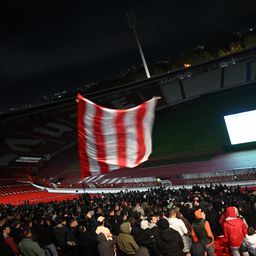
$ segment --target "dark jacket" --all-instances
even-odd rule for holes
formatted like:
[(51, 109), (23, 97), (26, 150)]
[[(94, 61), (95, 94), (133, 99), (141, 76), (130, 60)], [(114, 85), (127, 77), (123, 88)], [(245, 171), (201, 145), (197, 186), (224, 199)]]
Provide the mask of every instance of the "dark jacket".
[(182, 238), (178, 232), (170, 228), (169, 229), (169, 224), (167, 220), (162, 218), (159, 222), (160, 234), (159, 233), (158, 246), (162, 254), (162, 256), (183, 256), (183, 252), (184, 244)]
[(140, 248), (136, 251), (136, 255), (134, 256), (150, 256), (150, 255), (147, 248), (143, 246), (139, 247)]
[(160, 251), (158, 247), (157, 246), (157, 237), (155, 237), (154, 232), (154, 230), (148, 228), (144, 230), (142, 229), (141, 228), (137, 235), (137, 242), (139, 246), (143, 246), (147, 248), (149, 252), (150, 256), (156, 256), (160, 255)]
[(122, 218), (121, 216), (117, 216), (113, 215), (115, 216), (109, 216), (108, 221), (111, 227), (111, 229), (110, 230), (112, 234), (117, 236), (119, 234), (120, 230), (120, 226), (122, 222)]
[(100, 233), (97, 237), (98, 244), (97, 248), (100, 256), (114, 256), (114, 246), (117, 242), (117, 237), (115, 236), (113, 236), (113, 240), (107, 240), (105, 235), (102, 233)]
[(35, 239), (39, 244), (42, 247), (46, 246), (53, 243), (53, 236), (49, 229), (43, 225), (41, 224), (37, 225), (36, 225), (34, 230), (35, 234)]
[(218, 222), (219, 217), (216, 211), (212, 209), (207, 209), (206, 212), (206, 218), (208, 221), (210, 225), (212, 232), (214, 236), (218, 236), (222, 233), (221, 232), (220, 226)]
[(79, 232), (78, 235), (78, 239), (79, 249), (80, 255), (83, 255), (85, 251), (86, 252), (86, 256), (95, 256), (99, 255), (97, 248), (98, 243), (97, 240), (97, 235), (95, 232), (95, 230), (87, 230), (84, 232)]
[(68, 250), (67, 249), (67, 239), (66, 241), (67, 235), (67, 228), (64, 226), (56, 226), (55, 228), (54, 226), (53, 232), (54, 242), (57, 247), (62, 249), (64, 251)]

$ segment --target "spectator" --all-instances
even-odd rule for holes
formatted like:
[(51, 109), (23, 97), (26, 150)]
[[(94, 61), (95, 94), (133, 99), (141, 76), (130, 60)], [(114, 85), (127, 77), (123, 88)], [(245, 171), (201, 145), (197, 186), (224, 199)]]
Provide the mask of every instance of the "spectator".
[(190, 254), (190, 248), (192, 243), (190, 237), (186, 236), (188, 235), (188, 231), (186, 227), (184, 222), (180, 219), (177, 218), (177, 213), (175, 209), (173, 208), (169, 210), (169, 216), (168, 221), (169, 223), (169, 227), (177, 231), (181, 236), (183, 240), (184, 246), (183, 251), (185, 255), (189, 256)]
[(249, 256), (255, 256), (256, 254), (256, 239), (255, 228), (253, 227), (249, 227), (248, 229), (248, 233), (245, 238), (244, 240), (241, 248), (241, 252), (242, 252), (244, 256), (245, 254), (243, 253), (248, 252), (249, 252)]
[(111, 232), (112, 234), (117, 236), (119, 234), (120, 230), (120, 226), (124, 217), (124, 216), (128, 216), (126, 214), (123, 216), (118, 215), (117, 213), (121, 211), (116, 211), (116, 213), (113, 209), (111, 210), (110, 210), (108, 218), (109, 223), (111, 227)]
[(217, 213), (213, 208), (213, 205), (210, 203), (208, 203), (206, 209), (206, 219), (209, 223), (213, 234), (215, 236), (219, 236), (221, 233), (221, 229), (219, 223), (218, 224), (219, 217)]
[(110, 231), (107, 227), (104, 226), (104, 222), (105, 218), (104, 216), (100, 216), (97, 218), (98, 226), (95, 231), (98, 236), (99, 234), (102, 233), (106, 236), (107, 241), (108, 240), (112, 240), (112, 235)]
[(131, 255), (135, 255), (139, 247), (138, 245), (131, 234), (131, 226), (130, 222), (124, 222), (120, 227), (120, 233), (118, 236), (118, 249), (120, 253), (121, 256)]
[(34, 228), (35, 236), (36, 240), (42, 248), (44, 248), (47, 255), (48, 256), (58, 256), (57, 250), (55, 245), (53, 242), (53, 236), (49, 229), (44, 224), (44, 220), (42, 219), (38, 219), (36, 224)]
[(162, 253), (162, 256), (183, 256), (183, 250), (184, 246), (182, 238), (179, 233), (175, 230), (171, 228), (169, 228), (169, 221), (164, 218), (163, 218), (159, 220), (158, 225), (160, 232), (158, 241), (158, 245), (161, 253)]
[(145, 213), (144, 214), (144, 210), (140, 203), (139, 199), (136, 203), (136, 204), (133, 210), (135, 212), (137, 212), (140, 213), (143, 217)]
[(67, 251), (67, 240), (66, 242), (67, 233), (66, 220), (64, 220), (60, 217), (56, 217), (55, 220), (56, 224), (57, 224), (53, 229), (53, 238), (55, 242), (55, 244), (58, 250), (63, 252), (63, 253)]
[(11, 230), (8, 224), (4, 224), (2, 228), (2, 232), (5, 244), (9, 247), (15, 256), (19, 256), (19, 252), (18, 247), (14, 240), (13, 239), (10, 235)]
[(192, 238), (195, 243), (198, 242), (204, 247), (206, 251), (208, 256), (214, 256), (214, 237), (213, 235), (208, 221), (205, 220), (205, 213), (200, 209), (199, 209), (195, 211), (195, 218), (196, 218), (192, 225)]
[(135, 212), (133, 213), (134, 219), (132, 216), (129, 220), (131, 223), (131, 228), (132, 226), (131, 233), (134, 238), (136, 242), (137, 240), (138, 242), (138, 236), (140, 232), (141, 228), (140, 229), (140, 224), (143, 218), (140, 212)]
[(140, 230), (137, 237), (139, 246), (143, 246), (147, 248), (149, 252), (150, 256), (156, 256), (160, 255), (160, 252), (157, 246), (157, 237), (155, 237), (154, 233), (154, 229), (150, 229), (149, 222), (146, 220), (142, 220), (140, 224)]
[(38, 243), (32, 240), (32, 234), (30, 229), (24, 229), (23, 232), (23, 238), (19, 244), (19, 246), (18, 246), (22, 256), (46, 256), (45, 252), (44, 252), (43, 248), (40, 247)]
[(98, 246), (97, 244), (97, 249), (99, 253), (100, 256), (114, 256), (116, 254), (116, 250), (115, 246), (117, 243), (117, 238), (114, 236), (112, 240), (107, 240), (105, 234), (101, 233), (97, 236)]
[(21, 225), (20, 221), (15, 221), (17, 222), (14, 222), (12, 230), (12, 236), (16, 244), (20, 244), (18, 243), (20, 242), (22, 238), (22, 234)]
[(85, 251), (86, 252), (86, 256), (96, 256), (98, 255), (97, 246), (98, 245), (97, 240), (97, 234), (96, 234), (94, 229), (92, 229), (88, 226), (86, 227), (82, 225), (80, 225), (78, 229), (78, 238), (77, 236), (79, 247), (79, 251), (80, 255), (83, 255)]
[(247, 229), (243, 221), (239, 216), (238, 218), (238, 211), (236, 207), (231, 206), (227, 208), (226, 213), (226, 219), (223, 225), (224, 231), (224, 237), (225, 237), (227, 241), (233, 256), (238, 256), (240, 255), (239, 250), (242, 243), (247, 233)]
[(66, 255), (69, 256), (79, 256), (78, 243), (77, 238), (76, 236), (78, 223), (76, 219), (72, 218), (68, 221), (69, 225), (67, 229), (67, 235), (66, 240), (67, 246)]
[(157, 225), (157, 224), (159, 220), (159, 218), (158, 214), (154, 213), (153, 213), (149, 215), (148, 220), (148, 225), (152, 232), (155, 238), (158, 239), (159, 235), (159, 229)]

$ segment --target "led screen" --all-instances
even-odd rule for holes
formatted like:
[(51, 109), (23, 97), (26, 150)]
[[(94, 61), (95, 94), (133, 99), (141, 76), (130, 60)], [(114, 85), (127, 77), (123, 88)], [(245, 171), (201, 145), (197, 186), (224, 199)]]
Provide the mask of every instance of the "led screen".
[(234, 145), (244, 143), (255, 142), (256, 140), (256, 110), (245, 112), (224, 116), (225, 121), (230, 140), (232, 145)]

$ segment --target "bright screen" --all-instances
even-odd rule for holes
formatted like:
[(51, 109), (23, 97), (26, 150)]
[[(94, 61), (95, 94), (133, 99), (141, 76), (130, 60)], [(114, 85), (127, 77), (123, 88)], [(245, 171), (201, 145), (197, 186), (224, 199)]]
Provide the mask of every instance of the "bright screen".
[(236, 114), (224, 116), (225, 121), (229, 136), (232, 145), (244, 143), (247, 143), (256, 141), (256, 110), (245, 112), (244, 112)]

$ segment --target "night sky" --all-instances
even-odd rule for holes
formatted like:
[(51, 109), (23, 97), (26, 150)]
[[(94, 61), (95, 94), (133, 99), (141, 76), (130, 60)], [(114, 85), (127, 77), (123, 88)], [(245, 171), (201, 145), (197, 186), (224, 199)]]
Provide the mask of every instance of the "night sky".
[(126, 11), (135, 10), (138, 22), (137, 31), (139, 35), (147, 62), (152, 63), (161, 60), (166, 60), (177, 54), (209, 41), (213, 40), (221, 34), (248, 29), (255, 26), (256, 9), (253, 0), (244, 1), (224, 0), (207, 1), (195, 0), (144, 1), (140, 0), (134, 1), (57, 1), (51, 0), (23, 1), (1, 0), (0, 13), (0, 110), (25, 103), (31, 103), (45, 95), (64, 90), (69, 90), (91, 82), (113, 77), (133, 65), (141, 65), (141, 60), (133, 33), (128, 27), (126, 17)]

